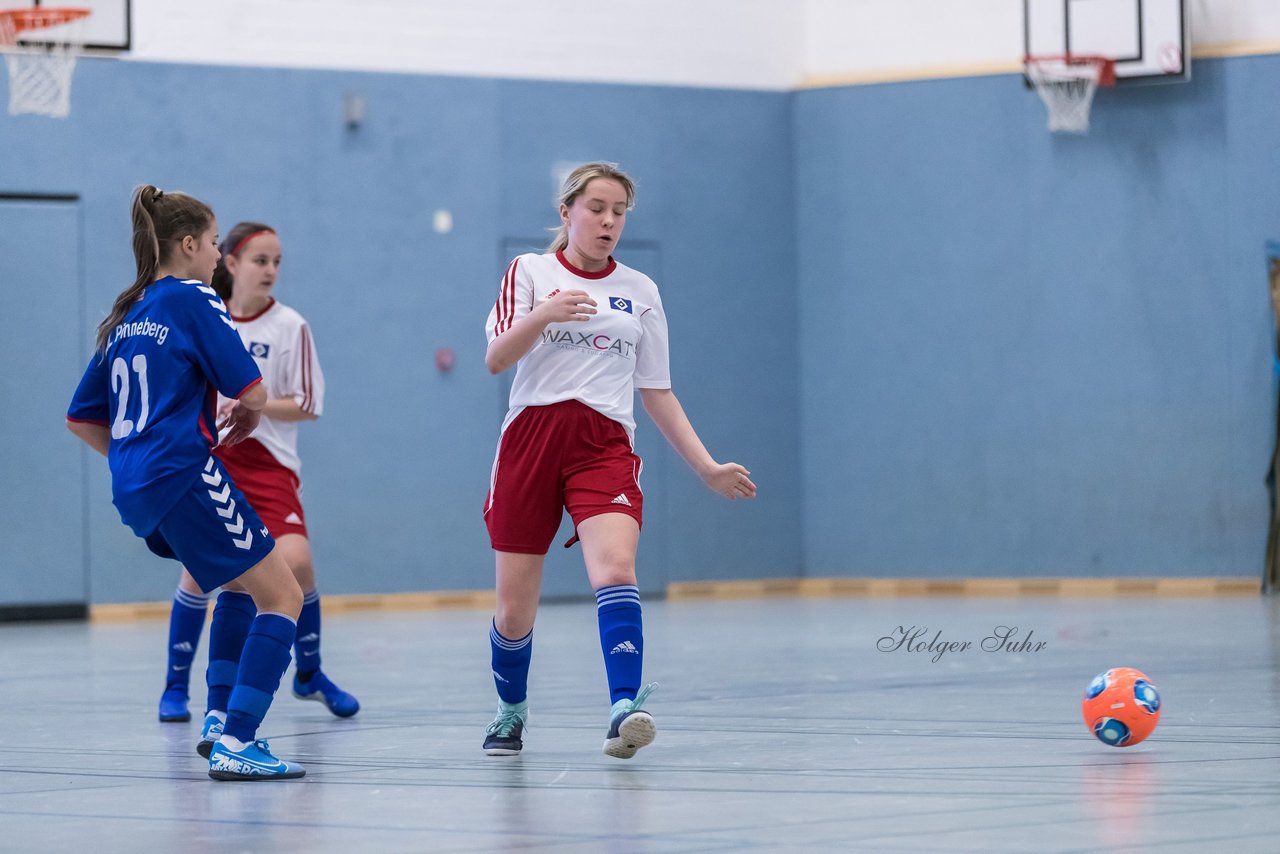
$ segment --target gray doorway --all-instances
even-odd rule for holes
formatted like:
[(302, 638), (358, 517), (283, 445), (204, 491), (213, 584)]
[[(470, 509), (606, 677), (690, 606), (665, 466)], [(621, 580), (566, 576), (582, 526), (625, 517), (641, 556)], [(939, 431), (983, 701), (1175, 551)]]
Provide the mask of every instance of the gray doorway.
[(0, 315), (0, 409), (0, 534), (5, 546), (0, 552), (0, 616), (83, 616), (88, 600), (86, 528), (86, 468), (89, 452), (64, 427), (65, 412), (83, 369), (88, 337), (82, 327), (83, 285), (80, 272), (81, 222), (79, 199), (73, 196), (8, 196), (0, 196), (0, 277), (10, 302)]

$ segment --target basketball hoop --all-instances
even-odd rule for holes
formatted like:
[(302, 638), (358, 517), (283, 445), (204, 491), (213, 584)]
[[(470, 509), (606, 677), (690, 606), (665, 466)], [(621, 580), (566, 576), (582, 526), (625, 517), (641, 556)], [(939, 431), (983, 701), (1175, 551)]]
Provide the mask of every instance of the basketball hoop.
[(1039, 94), (1048, 111), (1048, 126), (1050, 131), (1059, 132), (1084, 133), (1088, 132), (1091, 104), (1098, 86), (1115, 86), (1115, 61), (1104, 57), (1061, 55), (1057, 56), (1027, 56), (1024, 61), (1026, 77)]
[[(83, 47), (83, 40), (80, 36), (81, 23), (90, 13), (90, 9), (34, 7), (21, 9), (0, 10), (0, 49), (5, 55), (9, 78), (9, 114), (31, 113), (55, 117), (66, 117), (70, 111), (70, 91), (76, 60)], [(19, 44), (19, 39), (29, 39), (37, 44)]]

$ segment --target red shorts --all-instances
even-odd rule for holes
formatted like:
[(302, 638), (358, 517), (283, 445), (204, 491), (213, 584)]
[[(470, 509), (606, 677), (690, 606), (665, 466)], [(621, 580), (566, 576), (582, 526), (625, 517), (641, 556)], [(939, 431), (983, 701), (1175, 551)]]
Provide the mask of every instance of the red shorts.
[(288, 534), (308, 535), (299, 493), (300, 483), (293, 471), (283, 465), (259, 441), (247, 439), (235, 445), (217, 447), (213, 452), (223, 463), (233, 480), (275, 538)]
[(517, 416), (501, 436), (485, 507), (485, 517), (493, 550), (528, 554), (546, 554), (559, 526), (565, 508), (576, 526), (591, 516), (614, 512), (623, 513), (642, 523), (643, 498), (639, 485), (641, 460), (634, 452), (624, 427), (575, 399), (545, 406), (528, 407)]

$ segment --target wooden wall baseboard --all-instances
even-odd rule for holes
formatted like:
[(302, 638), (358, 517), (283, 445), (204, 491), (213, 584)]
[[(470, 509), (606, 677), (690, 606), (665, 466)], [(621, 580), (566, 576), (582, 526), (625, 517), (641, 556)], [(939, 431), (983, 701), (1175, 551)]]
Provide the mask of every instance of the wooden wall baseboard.
[[(459, 608), (493, 610), (496, 596), (492, 590), (470, 591), (414, 592), (379, 594), (323, 595), (323, 611), (326, 616), (351, 613), (420, 611)], [(168, 619), (172, 601), (110, 604), (96, 604), (89, 607), (89, 620), (100, 623), (120, 623), (149, 620)], [(215, 603), (211, 597), (209, 608)]]
[[(1034, 596), (1081, 597), (1145, 597), (1181, 598), (1226, 596), (1256, 596), (1261, 594), (1261, 579), (1248, 577), (1142, 578), (985, 578), (951, 579), (838, 577), (830, 578), (793, 578), (673, 583), (667, 586), (667, 600), (681, 602), (794, 597), (825, 598), (852, 597), (1011, 597)], [(493, 610), (496, 598), (492, 590), (335, 595), (324, 595), (323, 606), (325, 615), (378, 612), (400, 612), (451, 609)], [(90, 605), (89, 620), (99, 623), (119, 623), (168, 619), (171, 601)]]
[(735, 581), (673, 583), (668, 586), (667, 599), (672, 601), (718, 600), (779, 597), (900, 597), (923, 596), (989, 597), (1049, 596), (1070, 597), (1103, 597), (1116, 596), (1155, 597), (1254, 596), (1261, 594), (1261, 579), (1248, 577), (1142, 578), (985, 578), (951, 579), (838, 577), (834, 578), (790, 578)]

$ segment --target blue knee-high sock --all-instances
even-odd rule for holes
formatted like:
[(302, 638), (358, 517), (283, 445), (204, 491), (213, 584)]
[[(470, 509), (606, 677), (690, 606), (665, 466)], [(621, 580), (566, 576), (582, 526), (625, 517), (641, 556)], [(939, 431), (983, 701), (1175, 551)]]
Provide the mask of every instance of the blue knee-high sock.
[(320, 649), (321, 623), (320, 598), (317, 589), (304, 594), (303, 604), (297, 624), (297, 635), (294, 646), (296, 669), (300, 677), (304, 675), (308, 676), (319, 669), (321, 664)]
[(505, 702), (515, 704), (527, 700), (527, 685), (532, 649), (532, 628), (524, 637), (517, 640), (508, 639), (497, 631), (496, 622), (491, 624), (490, 638), (492, 651), (491, 660), (492, 671), (499, 698)]
[(253, 742), (258, 728), (270, 705), (281, 678), (291, 659), (291, 648), (296, 637), (297, 625), (292, 618), (276, 613), (262, 612), (255, 618), (244, 647), (236, 683), (230, 698), (224, 734), (246, 742)]
[(208, 687), (207, 711), (225, 711), (236, 679), (243, 648), (256, 614), (256, 608), (251, 597), (247, 594), (228, 591), (223, 591), (218, 597), (211, 622), (209, 660), (206, 678)]
[(169, 629), (168, 664), (166, 679), (166, 688), (179, 687), (185, 689), (189, 686), (190, 670), (204, 626), (209, 598), (207, 594), (194, 594), (178, 588), (172, 605)]
[(633, 585), (616, 585), (600, 588), (596, 592), (600, 638), (612, 703), (622, 699), (634, 699), (641, 684), (643, 652), (642, 614), (638, 588)]

